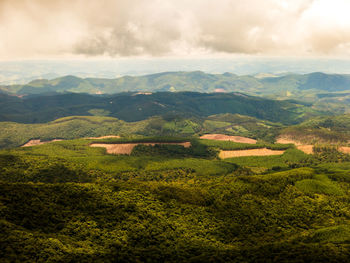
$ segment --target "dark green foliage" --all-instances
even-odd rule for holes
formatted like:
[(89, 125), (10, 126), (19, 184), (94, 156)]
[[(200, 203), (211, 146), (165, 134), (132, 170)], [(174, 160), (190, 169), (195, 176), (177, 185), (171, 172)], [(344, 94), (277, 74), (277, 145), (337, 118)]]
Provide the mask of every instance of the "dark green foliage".
[(314, 154), (313, 158), (320, 162), (324, 163), (329, 162), (333, 163), (340, 162), (350, 162), (350, 155), (342, 153), (338, 151), (337, 147), (331, 146), (314, 146), (313, 148)]
[(55, 120), (55, 119), (68, 116), (88, 116), (101, 111), (105, 113), (109, 113), (109, 116), (118, 118), (127, 121), (137, 121), (144, 120), (153, 116), (176, 113), (177, 114), (184, 114), (188, 117), (192, 116), (205, 117), (215, 114), (228, 113), (236, 113), (274, 122), (280, 122), (286, 124), (298, 123), (306, 119), (306, 113), (318, 113), (309, 107), (298, 104), (285, 101), (273, 100), (246, 95), (239, 93), (209, 93), (179, 92), (175, 93), (169, 92), (158, 92), (150, 95), (136, 95), (132, 93), (124, 93), (112, 95), (98, 96), (83, 94), (59, 94), (40, 97), (30, 97), (18, 98), (14, 100), (10, 97), (0, 100), (0, 121), (12, 121), (24, 123), (41, 123)]
[(50, 159), (35, 157), (19, 157), (11, 155), (0, 154), (0, 180), (12, 182), (32, 182), (53, 183), (76, 182), (90, 182), (96, 179), (96, 174), (93, 175), (80, 167), (82, 165), (72, 164), (64, 160)]
[[(50, 184), (0, 183), (1, 221), (1, 256), (6, 261), (81, 261), (94, 262), (167, 261), (171, 262), (186, 261), (202, 261), (264, 262), (278, 259), (279, 262), (322, 261), (334, 260), (338, 262), (346, 259), (349, 252), (347, 226), (335, 223), (344, 220), (350, 213), (346, 199), (335, 196), (326, 196), (320, 201), (317, 195), (309, 194), (305, 195), (293, 185), (316, 175), (313, 169), (303, 168), (274, 174), (238, 177), (233, 175), (206, 178), (198, 177), (190, 170), (174, 171), (169, 173), (165, 170), (157, 173), (166, 175), (155, 180), (147, 180), (143, 177), (133, 176), (112, 182), (102, 182), (93, 184), (71, 183)], [(350, 185), (345, 184), (346, 189), (350, 189)]]
[[(207, 146), (200, 143), (195, 140), (191, 140), (191, 147), (187, 148), (183, 146), (179, 145), (168, 145), (164, 144), (164, 145), (157, 144), (154, 146), (149, 146), (140, 144), (136, 146), (133, 150), (131, 155), (136, 156), (160, 156), (164, 157), (183, 158), (191, 157), (204, 158), (213, 158), (217, 156), (217, 151), (209, 148)], [(164, 142), (164, 140), (161, 141)]]
[[(309, 156), (288, 145), (269, 146), (279, 148), (288, 148), (283, 156), (250, 157), (216, 160), (209, 146), (201, 140), (191, 139), (192, 147), (186, 148), (177, 145), (137, 146), (132, 156), (106, 155), (104, 150), (87, 146), (94, 140), (77, 140), (60, 142), (33, 147), (1, 151), (0, 159), (0, 261), (9, 262), (217, 262), (346, 262), (350, 255), (349, 237), (350, 213), (349, 205), (350, 199), (350, 162), (327, 163), (316, 157)], [(136, 138), (105, 139), (106, 143), (161, 141), (182, 142), (189, 138), (160, 137)], [(243, 166), (272, 168), (263, 173), (255, 174)], [(314, 168), (306, 167), (291, 169), (293, 165), (310, 165)], [(337, 154), (332, 150), (326, 150), (325, 155)], [(313, 157), (313, 162), (304, 161)], [(316, 152), (325, 153), (317, 148)]]

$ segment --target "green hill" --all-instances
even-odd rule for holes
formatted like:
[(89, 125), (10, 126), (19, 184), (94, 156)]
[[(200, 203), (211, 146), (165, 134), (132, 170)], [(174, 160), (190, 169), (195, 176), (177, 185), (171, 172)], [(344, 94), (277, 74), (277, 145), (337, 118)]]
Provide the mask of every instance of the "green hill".
[(40, 79), (32, 81), (24, 85), (16, 85), (0, 86), (0, 93), (16, 95), (28, 95), (33, 96), (72, 92), (77, 93), (100, 94), (114, 94), (124, 92), (171, 92), (178, 91), (203, 92), (207, 93), (218, 92), (238, 92), (249, 95), (266, 97), (271, 99), (286, 100), (297, 100), (313, 104), (314, 109), (333, 111), (338, 114), (342, 114), (350, 111), (349, 105), (350, 97), (350, 75), (342, 74), (327, 74), (319, 72), (307, 74), (289, 74), (282, 76), (272, 76), (267, 75), (249, 76), (239, 76), (231, 73), (217, 74), (210, 74), (199, 71), (192, 72), (166, 72), (149, 75), (139, 76), (125, 76), (114, 79), (92, 78), (81, 78), (74, 76), (65, 76), (50, 80)]
[(156, 136), (193, 136), (208, 133), (216, 133), (232, 135), (239, 135), (262, 140), (272, 142), (278, 132), (283, 126), (279, 124), (261, 120), (251, 117), (235, 114), (226, 114), (212, 115), (206, 118), (190, 118), (185, 116), (169, 114), (162, 117), (154, 117), (144, 120), (136, 122), (126, 122), (113, 117), (95, 116), (73, 116), (61, 118), (47, 123), (35, 124), (26, 124), (11, 122), (0, 122), (0, 148), (8, 148), (17, 147), (24, 144), (32, 139), (39, 139), (42, 141), (47, 141), (57, 139), (74, 139), (88, 137), (95, 137), (109, 135), (113, 135), (128, 136), (133, 135)]
[(72, 116), (79, 116), (100, 115), (114, 117), (127, 121), (138, 121), (146, 119), (153, 116), (168, 114), (184, 114), (189, 117), (193, 116), (200, 117), (205, 117), (216, 114), (227, 113), (236, 113), (274, 122), (280, 122), (286, 124), (297, 123), (320, 113), (311, 108), (294, 102), (273, 100), (250, 96), (240, 93), (210, 93), (178, 92), (174, 93), (168, 92), (160, 92), (147, 95), (134, 93), (125, 93), (101, 96), (84, 94), (79, 94), (71, 93), (67, 94), (27, 97), (19, 98), (11, 96), (2, 95), (0, 99), (0, 121), (10, 121), (26, 123), (41, 123), (51, 121), (61, 117)]
[(328, 117), (321, 117), (313, 118), (295, 126), (291, 126), (286, 128), (281, 131), (281, 136), (290, 138), (299, 141), (306, 143), (341, 144), (347, 144), (350, 139), (350, 115), (343, 115)]

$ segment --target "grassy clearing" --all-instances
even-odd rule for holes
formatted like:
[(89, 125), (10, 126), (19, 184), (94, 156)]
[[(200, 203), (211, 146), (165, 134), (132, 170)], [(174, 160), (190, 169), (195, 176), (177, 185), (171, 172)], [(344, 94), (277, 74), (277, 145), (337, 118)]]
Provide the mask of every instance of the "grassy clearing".
[(314, 179), (308, 179), (302, 180), (297, 182), (295, 186), (301, 191), (307, 194), (318, 194), (335, 195), (339, 196), (344, 195), (344, 193), (342, 189), (335, 183), (330, 180), (326, 175), (323, 175), (319, 174), (321, 175), (316, 175), (315, 174)]

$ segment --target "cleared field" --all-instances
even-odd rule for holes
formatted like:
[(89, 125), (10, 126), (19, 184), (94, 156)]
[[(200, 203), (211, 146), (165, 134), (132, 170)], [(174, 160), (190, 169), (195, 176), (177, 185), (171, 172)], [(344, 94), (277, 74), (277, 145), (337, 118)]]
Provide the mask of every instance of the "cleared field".
[(298, 141), (288, 138), (282, 137), (278, 138), (277, 137), (276, 143), (283, 144), (295, 144), (296, 146), (301, 145), (302, 145), (302, 143)]
[(85, 139), (101, 139), (116, 138), (120, 138), (120, 136), (116, 135), (106, 135), (108, 136), (94, 137), (89, 137)]
[(350, 147), (339, 147), (338, 150), (343, 153), (348, 154), (350, 154)]
[(40, 145), (52, 142), (58, 141), (62, 141), (62, 139), (56, 139), (48, 141), (42, 141), (39, 139), (37, 140), (31, 140), (29, 141), (25, 144), (20, 147), (28, 147), (33, 146)]
[(101, 147), (106, 148), (107, 153), (112, 154), (131, 154), (132, 151), (134, 147), (141, 144), (144, 145), (152, 146), (157, 145), (165, 145), (163, 144), (170, 145), (181, 145), (187, 148), (191, 146), (191, 142), (184, 142), (180, 143), (174, 142), (175, 143), (169, 142), (163, 142), (165, 143), (159, 142), (149, 142), (147, 143), (126, 143), (114, 144), (110, 144), (98, 143), (90, 144), (90, 147)]
[(297, 149), (302, 151), (307, 154), (313, 154), (313, 147), (315, 146), (311, 145), (297, 145)]
[(219, 156), (222, 159), (237, 157), (252, 156), (264, 156), (277, 155), (281, 155), (286, 151), (278, 150), (272, 150), (265, 148), (261, 148), (263, 149), (252, 149), (246, 150), (226, 151), (220, 151)]
[(276, 143), (283, 144), (292, 144), (296, 145), (297, 149), (302, 151), (307, 154), (313, 154), (313, 145), (307, 144), (303, 144), (299, 141), (294, 140), (286, 137), (281, 137), (276, 140)]
[(238, 136), (231, 136), (220, 134), (206, 134), (202, 136), (201, 135), (200, 139), (219, 140), (224, 141), (231, 141), (241, 143), (254, 144), (258, 141), (250, 138)]

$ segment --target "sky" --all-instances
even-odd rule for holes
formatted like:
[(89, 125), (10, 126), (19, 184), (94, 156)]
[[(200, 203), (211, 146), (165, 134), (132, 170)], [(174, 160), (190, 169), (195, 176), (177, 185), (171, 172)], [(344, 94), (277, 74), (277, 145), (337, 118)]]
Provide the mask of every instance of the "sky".
[(350, 55), (350, 0), (169, 0), (0, 0), (0, 60), (45, 59), (76, 59), (154, 58), (223, 58), (239, 56), (256, 57), (328, 58), (348, 59)]

